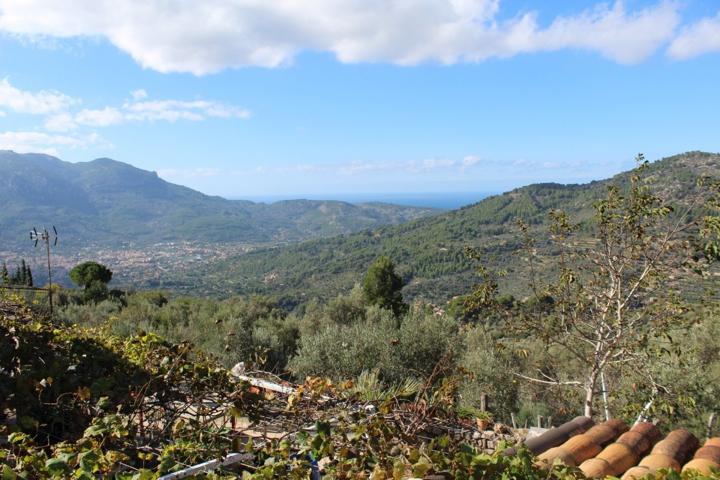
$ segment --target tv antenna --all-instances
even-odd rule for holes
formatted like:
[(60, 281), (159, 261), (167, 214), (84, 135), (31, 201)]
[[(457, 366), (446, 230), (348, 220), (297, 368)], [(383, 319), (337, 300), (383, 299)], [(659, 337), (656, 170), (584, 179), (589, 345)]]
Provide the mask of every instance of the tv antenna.
[(34, 241), (34, 246), (37, 247), (40, 240), (45, 243), (47, 258), (48, 284), (48, 289), (47, 287), (50, 313), (51, 319), (53, 315), (52, 284), (50, 248), (51, 238), (53, 246), (56, 246), (58, 241), (58, 233), (54, 225), (52, 227), (52, 234), (46, 228), (39, 232), (34, 226), (30, 233), (30, 237), (31, 241)]

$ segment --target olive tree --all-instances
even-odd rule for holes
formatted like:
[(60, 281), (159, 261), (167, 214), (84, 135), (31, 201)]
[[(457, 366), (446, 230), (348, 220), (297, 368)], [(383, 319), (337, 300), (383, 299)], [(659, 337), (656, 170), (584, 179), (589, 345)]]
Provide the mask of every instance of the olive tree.
[[(683, 328), (684, 304), (683, 280), (698, 271), (701, 264), (707, 266), (716, 251), (718, 190), (716, 183), (699, 189), (677, 205), (671, 205), (654, 192), (648, 174), (649, 165), (640, 154), (638, 164), (625, 185), (609, 184), (605, 197), (593, 204), (594, 239), (577, 236), (578, 228), (564, 211), (551, 211), (550, 245), (538, 245), (528, 225), (520, 224), (525, 246), (524, 252), (530, 265), (531, 287), (537, 304), (540, 299), (551, 299), (542, 303), (543, 308), (528, 308), (508, 318), (512, 328), (526, 337), (544, 341), (549, 357), (560, 352), (575, 359), (572, 369), (542, 367), (530, 372), (513, 372), (516, 376), (537, 384), (577, 388), (584, 392), (583, 414), (591, 417), (596, 396), (608, 388), (600, 388), (606, 372), (639, 371), (659, 360), (658, 350), (669, 352), (680, 347), (672, 342), (672, 330)], [(498, 285), (486, 274), (486, 281), (476, 289), (476, 296), (491, 304)], [(539, 275), (539, 253), (542, 249), (553, 252), (554, 272), (549, 279), (546, 271)], [(651, 399), (671, 389), (652, 380)]]

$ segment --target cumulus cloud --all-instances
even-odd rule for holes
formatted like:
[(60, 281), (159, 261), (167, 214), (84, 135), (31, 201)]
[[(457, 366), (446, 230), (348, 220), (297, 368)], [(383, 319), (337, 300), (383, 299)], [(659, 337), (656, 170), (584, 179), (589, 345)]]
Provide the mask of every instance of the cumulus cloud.
[(55, 114), (50, 116), (46, 118), (45, 123), (45, 129), (50, 131), (57, 132), (66, 132), (75, 129), (77, 125), (72, 114), (64, 112), (63, 113)]
[[(234, 119), (245, 119), (251, 117), (251, 112), (244, 108), (215, 101), (201, 100), (148, 100), (147, 92), (141, 89), (131, 92), (132, 101), (128, 101), (118, 107), (111, 106), (95, 109), (86, 108), (80, 109), (77, 105), (81, 102), (57, 91), (44, 90), (36, 92), (24, 91), (12, 85), (7, 78), (0, 82), (0, 106), (16, 113), (39, 115), (44, 117), (43, 131), (12, 131), (0, 133), (0, 148), (26, 152), (40, 152), (56, 154), (59, 148), (82, 148), (99, 143), (100, 137), (95, 133), (81, 135), (68, 133), (84, 130), (111, 126), (131, 122), (149, 122), (162, 121), (175, 122), (181, 120), (201, 121), (210, 118)], [(0, 117), (6, 117), (6, 110), (0, 110)], [(202, 175), (196, 171), (194, 175)]]
[(124, 114), (119, 110), (113, 107), (106, 107), (102, 109), (84, 109), (80, 111), (75, 115), (74, 119), (77, 124), (94, 127), (105, 127), (121, 123), (125, 118)]
[(684, 29), (673, 41), (668, 49), (668, 55), (676, 59), (686, 59), (708, 53), (716, 52), (720, 52), (720, 11), (716, 16), (702, 19)]
[(137, 89), (133, 91), (132, 90), (131, 95), (134, 100), (142, 100), (148, 97), (146, 90), (142, 89)]
[(626, 12), (622, 2), (616, 2), (612, 8), (599, 7), (574, 17), (562, 17), (557, 19), (545, 30), (536, 32), (536, 41), (541, 50), (558, 50), (562, 48), (572, 47), (598, 52), (607, 58), (623, 64), (630, 64), (639, 62), (651, 55), (671, 38), (680, 20), (676, 5), (668, 2), (633, 13)]
[(654, 52), (671, 37), (679, 21), (676, 4), (662, 1), (650, 8), (627, 12), (620, 1), (612, 5), (603, 4), (578, 14), (558, 17), (548, 26), (541, 26), (532, 12), (499, 20), (500, 0), (370, 0), (316, 0), (309, 2), (293, 0), (205, 0), (201, 2), (186, 2), (179, 0), (71, 0), (59, 4), (52, 0), (0, 0), (0, 30), (22, 35), (41, 35), (62, 38), (91, 36), (104, 38), (130, 55), (144, 67), (163, 72), (189, 72), (199, 75), (217, 72), (227, 68), (249, 66), (275, 67), (290, 63), (299, 52), (308, 50), (332, 52), (341, 62), (385, 62), (407, 65), (430, 61), (444, 63), (475, 62), (494, 57), (508, 57), (518, 54), (571, 48), (591, 50), (620, 63), (638, 62)]
[(143, 99), (124, 103), (121, 107), (113, 107), (109, 106), (99, 109), (83, 109), (73, 113), (65, 111), (46, 116), (45, 129), (54, 132), (68, 132), (82, 126), (98, 128), (111, 126), (129, 122), (147, 122), (162, 121), (175, 122), (180, 120), (199, 121), (209, 118), (238, 119), (247, 119), (252, 115), (248, 109), (215, 101), (201, 100), (186, 101), (182, 100), (146, 100), (148, 94), (143, 90), (136, 90), (130, 94), (135, 99)]
[(84, 148), (102, 141), (97, 134), (92, 134), (81, 136), (61, 135), (30, 131), (8, 131), (0, 133), (0, 149), (11, 150), (19, 152), (38, 152), (56, 155), (58, 148)]
[(5, 78), (0, 82), (0, 106), (4, 107), (18, 113), (37, 114), (47, 114), (64, 110), (77, 101), (70, 97), (59, 92), (53, 91), (43, 90), (36, 92), (25, 91), (17, 88), (10, 84), (9, 79)]

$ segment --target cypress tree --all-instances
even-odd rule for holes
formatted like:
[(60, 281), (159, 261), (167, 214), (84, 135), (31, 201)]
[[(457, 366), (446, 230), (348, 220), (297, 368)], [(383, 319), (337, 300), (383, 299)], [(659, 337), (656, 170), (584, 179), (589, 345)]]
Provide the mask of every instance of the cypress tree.
[(30, 267), (29, 268), (29, 264), (27, 267), (26, 276), (26, 285), (32, 287), (33, 285), (33, 279)]
[(10, 276), (8, 271), (6, 262), (3, 261), (2, 268), (0, 271), (0, 281), (5, 285), (10, 284)]
[(19, 278), (17, 283), (21, 285), (27, 285), (27, 265), (24, 259), (21, 259), (20, 272)]
[(396, 316), (400, 316), (407, 310), (407, 306), (403, 301), (401, 290), (403, 286), (402, 278), (396, 273), (394, 265), (388, 257), (380, 256), (369, 268), (364, 278), (362, 286), (365, 299), (372, 305), (378, 305), (382, 308), (392, 310)]

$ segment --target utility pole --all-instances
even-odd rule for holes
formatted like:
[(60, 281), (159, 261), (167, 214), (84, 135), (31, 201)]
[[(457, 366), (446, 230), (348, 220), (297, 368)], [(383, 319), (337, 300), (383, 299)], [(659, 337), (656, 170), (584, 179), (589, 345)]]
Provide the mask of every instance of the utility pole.
[[(48, 283), (48, 296), (50, 313), (51, 319), (53, 315), (52, 283), (51, 263), (50, 250), (50, 241), (51, 235), (46, 228), (39, 232), (34, 227), (30, 232), (30, 239), (35, 241), (35, 247), (37, 247), (39, 239), (45, 242), (47, 259)], [(57, 246), (58, 236), (55, 226), (53, 226), (53, 246)]]

